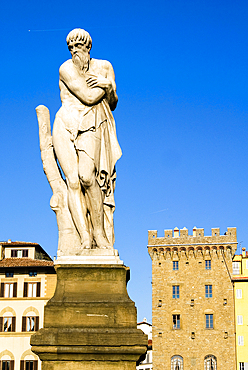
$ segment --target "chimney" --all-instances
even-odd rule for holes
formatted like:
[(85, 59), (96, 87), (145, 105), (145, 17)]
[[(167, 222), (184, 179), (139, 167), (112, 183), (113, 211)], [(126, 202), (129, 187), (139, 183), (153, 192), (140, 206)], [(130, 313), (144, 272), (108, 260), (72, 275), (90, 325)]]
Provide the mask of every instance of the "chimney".
[(193, 229), (193, 237), (197, 236), (196, 235), (196, 229), (197, 231), (196, 225)]
[(246, 248), (244, 247), (242, 247), (242, 256), (245, 257), (246, 257)]
[(174, 229), (174, 237), (179, 237), (179, 230), (176, 226)]

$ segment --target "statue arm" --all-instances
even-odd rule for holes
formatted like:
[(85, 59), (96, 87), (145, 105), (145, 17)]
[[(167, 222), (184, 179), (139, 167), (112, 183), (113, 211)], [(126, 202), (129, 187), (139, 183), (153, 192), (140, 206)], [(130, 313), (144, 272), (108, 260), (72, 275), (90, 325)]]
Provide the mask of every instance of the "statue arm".
[(106, 96), (105, 94), (106, 100), (107, 100), (112, 111), (115, 110), (118, 100), (118, 98), (116, 92), (115, 76), (113, 68), (110, 62), (106, 61), (101, 61), (101, 69), (105, 77), (102, 74), (97, 76), (91, 76), (87, 78), (86, 79), (87, 85), (91, 88), (101, 88), (105, 90)]
[(65, 62), (60, 68), (59, 73), (61, 81), (65, 84), (69, 91), (79, 99), (83, 104), (91, 106), (96, 104), (105, 96), (105, 92), (102, 88), (98, 87), (94, 89), (88, 88), (85, 78), (78, 73), (74, 66), (65, 65)]
[(116, 108), (118, 100), (118, 97), (116, 93), (116, 89), (115, 76), (114, 71), (112, 66), (108, 61), (108, 67), (107, 78), (110, 80), (111, 84), (109, 88), (109, 89), (106, 90), (106, 98), (112, 111)]

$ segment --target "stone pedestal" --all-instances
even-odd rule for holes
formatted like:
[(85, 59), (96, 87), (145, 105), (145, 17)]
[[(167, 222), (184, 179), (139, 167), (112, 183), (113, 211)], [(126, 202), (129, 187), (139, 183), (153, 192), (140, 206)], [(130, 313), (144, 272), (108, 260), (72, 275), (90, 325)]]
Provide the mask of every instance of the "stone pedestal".
[(44, 327), (31, 337), (32, 351), (38, 355), (42, 361), (42, 370), (131, 370), (135, 370), (136, 362), (141, 356), (145, 354), (147, 345), (147, 337), (142, 331), (137, 329), (137, 315), (134, 303), (127, 294), (126, 285), (129, 279), (129, 269), (121, 264), (67, 264), (63, 263), (55, 266), (57, 273), (57, 285), (54, 297), (45, 305)]

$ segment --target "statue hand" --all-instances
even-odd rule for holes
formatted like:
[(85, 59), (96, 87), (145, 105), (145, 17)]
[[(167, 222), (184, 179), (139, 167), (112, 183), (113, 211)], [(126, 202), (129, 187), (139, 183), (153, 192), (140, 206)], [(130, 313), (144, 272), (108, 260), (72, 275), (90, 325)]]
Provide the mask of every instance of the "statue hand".
[(87, 85), (92, 88), (97, 87), (99, 87), (105, 90), (109, 90), (112, 86), (110, 81), (106, 78), (102, 76), (97, 76), (99, 77), (93, 76), (89, 76), (91, 77), (86, 78)]

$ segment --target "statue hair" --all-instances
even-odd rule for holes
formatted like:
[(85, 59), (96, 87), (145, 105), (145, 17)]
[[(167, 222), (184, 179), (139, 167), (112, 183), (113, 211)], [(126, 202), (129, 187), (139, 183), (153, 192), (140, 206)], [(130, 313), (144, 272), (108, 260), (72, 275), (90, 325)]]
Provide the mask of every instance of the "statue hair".
[(92, 44), (92, 39), (89, 33), (83, 29), (77, 28), (69, 32), (66, 39), (66, 40), (68, 47), (70, 43), (73, 42), (77, 41), (83, 44), (84, 44), (87, 49), (91, 50)]

